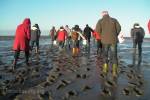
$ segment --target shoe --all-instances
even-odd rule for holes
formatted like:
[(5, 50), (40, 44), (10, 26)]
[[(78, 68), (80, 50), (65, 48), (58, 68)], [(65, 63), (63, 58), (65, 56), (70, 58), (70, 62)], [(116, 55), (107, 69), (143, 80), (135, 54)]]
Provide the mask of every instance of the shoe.
[(108, 89), (104, 88), (102, 91), (102, 95), (107, 96), (111, 96), (111, 91)]

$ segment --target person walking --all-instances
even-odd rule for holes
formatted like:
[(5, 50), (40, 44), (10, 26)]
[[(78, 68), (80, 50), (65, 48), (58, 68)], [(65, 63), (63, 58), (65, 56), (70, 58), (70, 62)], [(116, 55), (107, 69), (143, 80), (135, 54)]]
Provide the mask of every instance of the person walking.
[(86, 24), (86, 27), (84, 29), (84, 35), (87, 40), (89, 45), (90, 45), (91, 33), (94, 32), (92, 28), (88, 26), (90, 25)]
[(67, 33), (67, 37), (68, 35), (67, 40), (66, 42), (68, 43), (66, 43), (69, 49), (71, 48), (71, 30), (67, 24), (65, 27), (65, 29)]
[(39, 40), (41, 32), (38, 24), (36, 24), (32, 26), (31, 31), (31, 50), (33, 50), (34, 43), (36, 43), (35, 53), (38, 53), (39, 51)]
[(84, 40), (86, 40), (84, 36), (82, 35), (82, 31), (79, 26), (80, 25), (75, 25), (72, 29), (71, 36), (73, 44), (72, 50), (72, 54), (73, 56), (77, 56), (79, 54), (80, 44), (79, 46), (80, 42), (79, 44), (81, 38)]
[(98, 33), (94, 30), (92, 33), (94, 38), (96, 39), (97, 43), (97, 54), (99, 54), (99, 51), (101, 55), (102, 51), (102, 46), (100, 34)]
[(121, 28), (121, 27), (118, 21), (116, 21), (118, 20), (109, 16), (108, 11), (103, 11), (102, 14), (102, 19), (99, 20), (96, 25), (96, 32), (98, 32), (99, 33), (101, 37), (101, 41), (104, 49), (104, 62), (102, 70), (104, 74), (105, 72), (107, 75), (108, 69), (108, 62), (109, 64), (108, 56), (109, 50), (111, 54), (110, 53), (112, 60), (111, 58), (112, 62), (111, 60), (112, 64), (112, 73), (113, 77), (117, 77), (117, 69), (118, 65), (117, 56), (117, 49), (118, 37), (117, 39), (119, 32), (120, 34)]
[(50, 31), (50, 35), (52, 44), (53, 47), (53, 43), (55, 39), (56, 41), (57, 35), (56, 37), (57, 33), (54, 25)]
[(25, 52), (26, 64), (29, 65), (29, 61), (28, 63), (29, 57), (29, 51), (30, 47), (29, 44), (31, 36), (31, 32), (30, 34), (31, 31), (30, 26), (31, 28), (31, 23), (29, 18), (25, 18), (27, 19), (24, 19), (23, 23), (17, 26), (15, 37), (13, 45), (14, 55), (14, 59), (12, 69), (14, 70), (16, 67), (17, 61), (19, 57), (20, 51), (24, 51)]
[(62, 25), (59, 30), (57, 32), (57, 40), (59, 44), (59, 48), (61, 51), (64, 47), (64, 44), (68, 36), (67, 37), (67, 32)]
[(142, 43), (145, 35), (145, 31), (144, 30), (139, 24), (140, 23), (135, 23), (133, 26), (132, 30), (131, 28), (131, 35), (133, 42), (133, 65), (135, 65), (136, 57), (136, 48), (138, 44), (138, 65), (140, 65), (142, 60)]

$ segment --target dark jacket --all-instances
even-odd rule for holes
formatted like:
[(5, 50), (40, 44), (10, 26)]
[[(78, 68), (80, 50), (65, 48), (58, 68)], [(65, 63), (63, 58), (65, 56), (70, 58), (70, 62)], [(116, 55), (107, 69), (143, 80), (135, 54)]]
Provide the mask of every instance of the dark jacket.
[(41, 32), (39, 28), (35, 26), (34, 25), (31, 29), (31, 41), (39, 41), (40, 36)]
[(96, 26), (96, 32), (99, 33), (100, 33), (101, 38), (101, 42), (104, 44), (116, 44), (118, 42), (118, 38), (117, 37), (121, 30), (121, 27), (119, 23), (116, 19), (109, 17), (109, 15), (105, 15), (104, 17), (103, 15), (103, 18), (99, 20)]
[(143, 28), (142, 27), (136, 28), (135, 27), (131, 29), (131, 36), (133, 40), (133, 42), (143, 42), (143, 39), (145, 35), (145, 32)]
[(91, 32), (94, 32), (93, 29), (89, 28), (91, 27), (86, 26), (84, 29), (84, 36), (89, 39), (91, 38)]

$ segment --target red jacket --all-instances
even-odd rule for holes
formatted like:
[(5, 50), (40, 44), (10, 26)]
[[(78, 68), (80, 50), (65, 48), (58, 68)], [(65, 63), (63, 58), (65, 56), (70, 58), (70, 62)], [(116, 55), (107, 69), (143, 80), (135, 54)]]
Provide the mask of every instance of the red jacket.
[(30, 20), (29, 18), (26, 18), (22, 24), (18, 25), (18, 28), (17, 26), (15, 37), (13, 46), (13, 50), (17, 51), (21, 51), (19, 50), (24, 51), (28, 51), (29, 49), (29, 43), (31, 35), (30, 37), (31, 33), (30, 35), (30, 23), (31, 25)]
[(100, 40), (101, 38), (100, 39), (100, 34), (95, 31), (91, 33), (93, 34), (93, 36), (96, 40)]
[(150, 19), (148, 23), (148, 29), (150, 34)]
[(67, 33), (66, 30), (62, 29), (60, 29), (57, 34), (57, 40), (60, 41), (65, 41), (66, 37), (67, 37)]

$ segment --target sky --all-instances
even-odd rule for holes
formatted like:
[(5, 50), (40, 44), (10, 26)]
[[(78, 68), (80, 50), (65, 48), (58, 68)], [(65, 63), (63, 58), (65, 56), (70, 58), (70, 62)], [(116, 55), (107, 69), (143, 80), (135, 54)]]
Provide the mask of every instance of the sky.
[(73, 27), (76, 23), (77, 24), (83, 29), (87, 23), (88, 24), (94, 29), (97, 22), (101, 17), (102, 19), (101, 12), (105, 10), (107, 10), (108, 11), (110, 16), (117, 19), (121, 25), (122, 29), (121, 33), (123, 33), (125, 37), (126, 36), (130, 36), (130, 31), (133, 26), (133, 24), (137, 22), (144, 28), (146, 33), (146, 37), (150, 37), (150, 34), (148, 34), (148, 30), (147, 25), (148, 21), (150, 18), (150, 0), (0, 0), (0, 35), (12, 35), (16, 34), (14, 32), (10, 33), (5, 32), (11, 30), (16, 30), (17, 25), (21, 24), (23, 20), (27, 17), (31, 19), (31, 23), (32, 25), (36, 23), (38, 23), (42, 32), (43, 36), (49, 34), (44, 32), (46, 30), (51, 30), (49, 29), (53, 26), (57, 26), (55, 27), (58, 28), (63, 25), (69, 25), (69, 27)]

